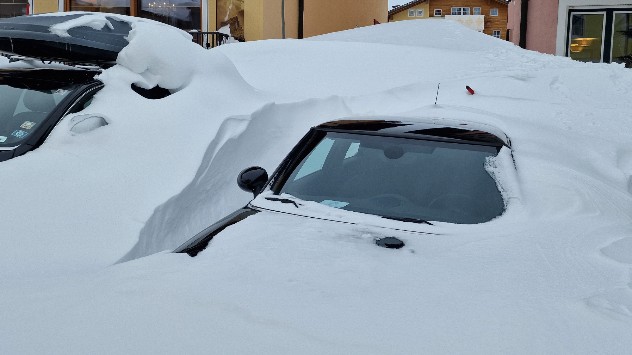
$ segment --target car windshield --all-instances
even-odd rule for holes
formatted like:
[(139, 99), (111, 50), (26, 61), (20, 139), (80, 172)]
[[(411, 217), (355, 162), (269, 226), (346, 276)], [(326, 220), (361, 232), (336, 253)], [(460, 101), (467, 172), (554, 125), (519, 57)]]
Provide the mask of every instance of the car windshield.
[(486, 222), (502, 214), (504, 210), (504, 202), (494, 180), (485, 168), (488, 159), (497, 155), (499, 149), (494, 146), (444, 142), (416, 139), (328, 132), (294, 170), (278, 192), (289, 194), (304, 200), (314, 201), (336, 208), (397, 219), (437, 221), (464, 224), (473, 224)]
[(0, 146), (14, 146), (19, 144), (30, 136), (44, 124), (42, 124), (59, 103), (70, 93), (72, 88), (64, 88), (45, 90), (36, 90), (24, 88), (18, 88), (7, 85), (0, 85)]

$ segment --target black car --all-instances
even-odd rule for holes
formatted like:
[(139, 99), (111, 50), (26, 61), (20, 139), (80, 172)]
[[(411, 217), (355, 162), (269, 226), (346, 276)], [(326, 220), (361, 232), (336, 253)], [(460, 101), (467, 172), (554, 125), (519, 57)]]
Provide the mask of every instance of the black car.
[(38, 147), (43, 142), (60, 119), (68, 114), (80, 111), (88, 105), (93, 96), (104, 84), (93, 78), (99, 71), (79, 69), (0, 69), (0, 162), (23, 154)]
[[(176, 249), (176, 253), (187, 253), (193, 257), (205, 248), (212, 239), (230, 225), (237, 223), (248, 223), (248, 217), (257, 214), (281, 214), (293, 216), (292, 223), (300, 223), (301, 218), (319, 219), (327, 222), (380, 225), (399, 230), (418, 230), (421, 225), (423, 233), (433, 233), (433, 225), (437, 223), (476, 224), (487, 222), (503, 214), (505, 202), (495, 180), (489, 172), (490, 162), (504, 149), (511, 153), (510, 141), (505, 134), (496, 128), (480, 124), (437, 119), (420, 119), (413, 122), (382, 120), (348, 120), (325, 123), (311, 129), (283, 161), (270, 178), (264, 169), (257, 167), (247, 168), (238, 175), (238, 183), (241, 188), (254, 194), (255, 198), (246, 206), (207, 228)], [(404, 243), (396, 238), (380, 238), (376, 244), (390, 248), (400, 248)]]
[(80, 111), (90, 103), (93, 96), (104, 85), (95, 78), (102, 70), (114, 64), (118, 54), (128, 43), (126, 37), (131, 29), (130, 24), (115, 17), (106, 17), (112, 26), (104, 26), (101, 30), (84, 25), (61, 30), (54, 34), (53, 27), (88, 15), (80, 13), (78, 14), (23, 16), (0, 20), (0, 52), (15, 63), (0, 69), (0, 161), (14, 158), (38, 147), (46, 138), (57, 123), (66, 115)]

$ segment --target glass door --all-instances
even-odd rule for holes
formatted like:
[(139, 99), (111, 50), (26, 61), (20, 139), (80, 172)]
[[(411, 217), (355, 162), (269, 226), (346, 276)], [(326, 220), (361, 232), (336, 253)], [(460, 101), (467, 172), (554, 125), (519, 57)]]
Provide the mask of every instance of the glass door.
[(603, 51), (605, 20), (605, 13), (572, 13), (570, 19), (569, 42), (568, 52), (570, 57), (575, 60), (586, 62), (593, 62), (598, 63), (603, 61), (602, 55)]
[(625, 64), (627, 68), (632, 68), (632, 6), (619, 6), (608, 8), (588, 8), (570, 9), (568, 13), (567, 55), (575, 60), (587, 62), (602, 62), (609, 63), (613, 62)]
[(612, 41), (612, 50), (611, 54), (612, 62), (623, 63), (629, 68), (632, 68), (632, 12), (615, 12), (614, 15)]

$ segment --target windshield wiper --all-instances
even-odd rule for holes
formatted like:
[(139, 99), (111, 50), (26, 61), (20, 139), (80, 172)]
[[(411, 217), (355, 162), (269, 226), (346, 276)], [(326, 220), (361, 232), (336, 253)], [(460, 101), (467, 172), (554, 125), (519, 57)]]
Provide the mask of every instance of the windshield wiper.
[(265, 197), (266, 200), (284, 203), (285, 204), (293, 204), (297, 209), (299, 206), (295, 201), (285, 198), (266, 197)]
[(414, 218), (406, 217), (383, 216), (382, 216), (380, 217), (384, 218), (389, 219), (406, 222), (416, 223), (420, 224), (424, 224), (433, 225), (432, 223), (423, 219)]

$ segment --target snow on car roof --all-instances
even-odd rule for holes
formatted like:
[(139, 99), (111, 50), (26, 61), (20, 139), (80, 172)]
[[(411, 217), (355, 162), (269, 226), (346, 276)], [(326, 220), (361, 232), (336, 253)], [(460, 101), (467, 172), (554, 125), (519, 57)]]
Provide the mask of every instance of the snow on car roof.
[(89, 12), (62, 12), (0, 19), (0, 52), (20, 55), (47, 60), (56, 60), (68, 62), (95, 63), (111, 63), (115, 62), (120, 51), (127, 45), (130, 32), (138, 22), (151, 22), (166, 28), (170, 27), (172, 31), (185, 32), (176, 28), (145, 19), (120, 15)]
[(327, 122), (317, 126), (320, 128), (378, 133), (386, 135), (395, 135), (415, 137), (420, 135), (458, 139), (468, 141), (495, 144), (499, 146), (505, 145), (509, 146), (509, 140), (505, 134), (497, 128), (492, 126), (474, 122), (460, 121), (438, 118), (423, 118), (419, 117), (414, 121), (393, 117), (387, 119), (375, 117), (371, 119), (365, 118), (345, 119)]

